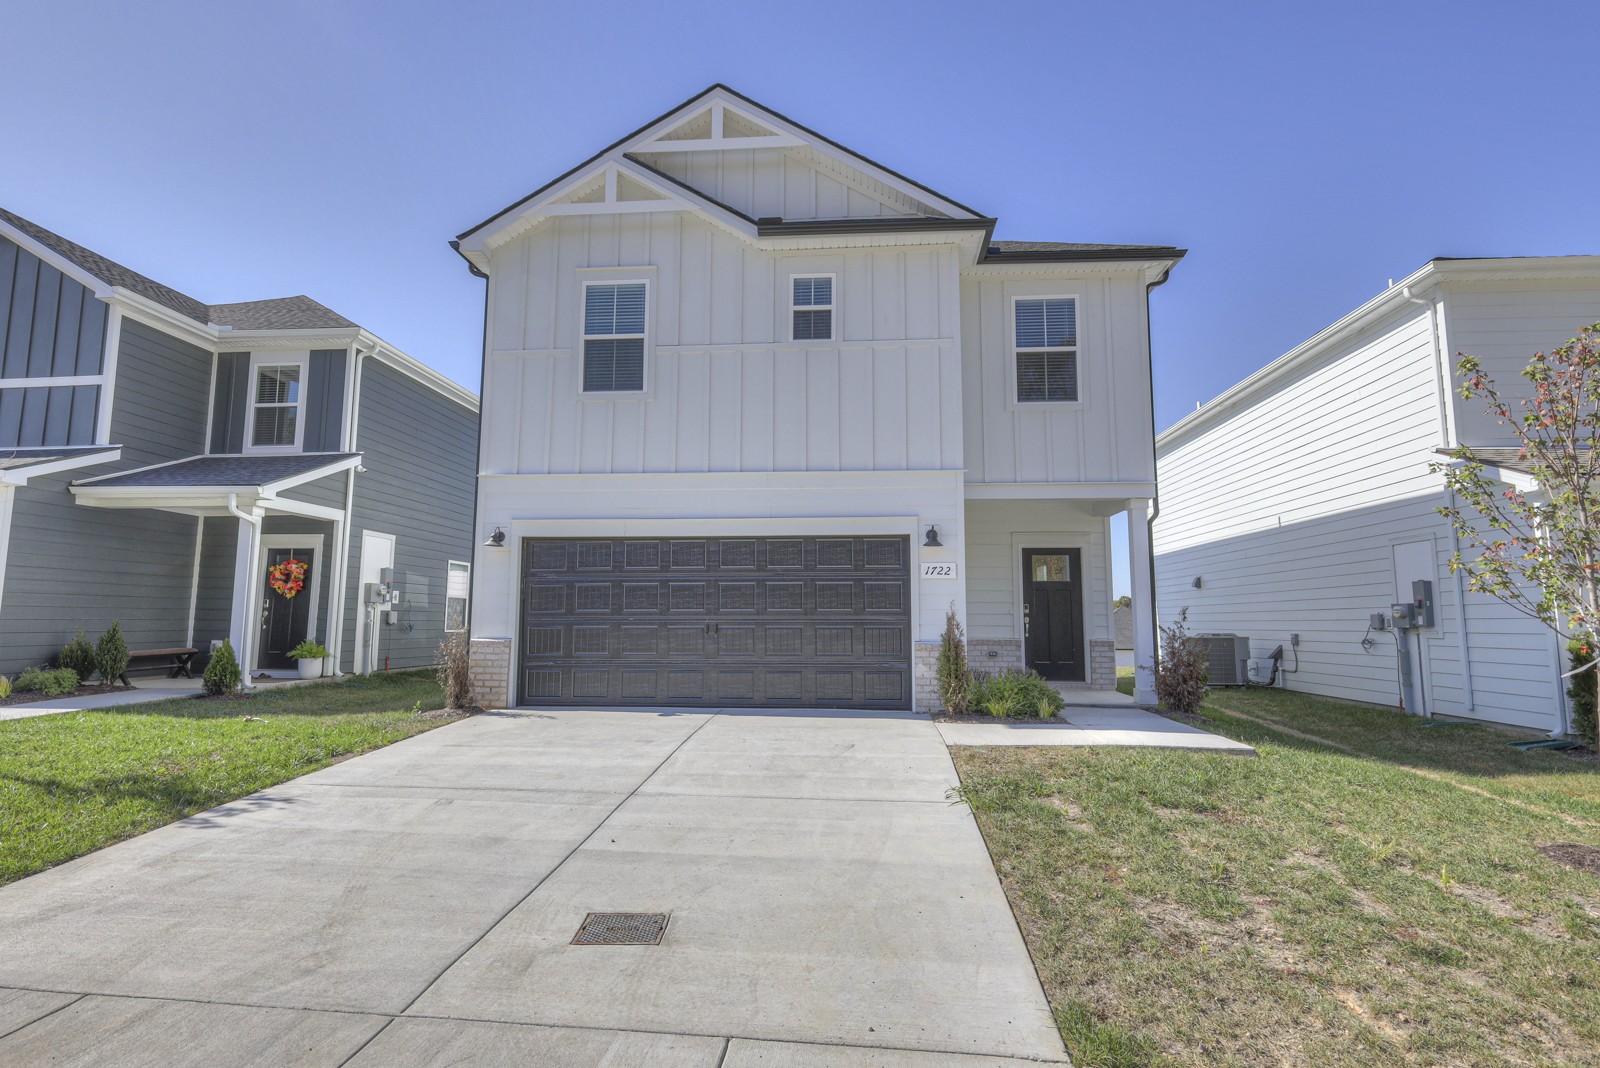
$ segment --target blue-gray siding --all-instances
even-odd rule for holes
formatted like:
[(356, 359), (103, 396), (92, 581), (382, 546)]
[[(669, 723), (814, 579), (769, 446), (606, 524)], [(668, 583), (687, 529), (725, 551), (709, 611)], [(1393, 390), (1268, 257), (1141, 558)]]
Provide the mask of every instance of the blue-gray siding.
[(114, 618), (121, 620), (131, 648), (181, 644), (187, 633), (197, 518), (146, 510), (101, 510), (77, 506), (67, 487), (71, 480), (180, 458), (202, 452), (211, 354), (135, 321), (123, 321), (110, 438), (124, 447), (121, 461), (95, 468), (36, 478), (16, 491), (0, 615), (0, 671), (13, 672), (53, 657), (78, 626), (97, 636)]
[(90, 290), (7, 239), (0, 237), (0, 447), (93, 444), (100, 390), (98, 386), (6, 387), (5, 382), (36, 378), (98, 375), (102, 369), (107, 307)]
[(195, 646), (207, 654), (212, 640), (229, 636), (239, 520), (231, 516), (205, 518), (201, 542), (200, 567), (195, 608)]
[(279, 496), (286, 498), (343, 510), (345, 503), (348, 472), (339, 472), (281, 492)]
[(248, 400), (250, 352), (223, 352), (217, 357), (210, 453), (235, 454), (242, 453), (248, 412)]
[(367, 530), (395, 535), (396, 582), (401, 595), (397, 625), (380, 623), (380, 655), (388, 657), (391, 668), (429, 666), (444, 635), (444, 595), (448, 560), (471, 561), (478, 424), (477, 413), (370, 358), (360, 368), (358, 448), (366, 471), (357, 476), (352, 515), (342, 670), (354, 670), (356, 612), (361, 610), (359, 589), (361, 532)]

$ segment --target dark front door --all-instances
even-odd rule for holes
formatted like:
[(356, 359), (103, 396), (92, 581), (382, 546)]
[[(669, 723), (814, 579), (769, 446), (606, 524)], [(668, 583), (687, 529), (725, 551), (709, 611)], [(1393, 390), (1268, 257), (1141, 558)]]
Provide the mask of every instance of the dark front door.
[(1028, 667), (1047, 679), (1081, 681), (1085, 679), (1083, 641), (1083, 599), (1080, 549), (1028, 549), (1023, 552), (1023, 603), (1026, 661)]
[[(262, 632), (256, 667), (262, 669), (291, 668), (297, 665), (286, 654), (309, 635), (311, 591), (315, 577), (312, 572), (313, 549), (308, 548), (271, 548), (265, 550), (266, 572), (263, 578), (263, 595)], [(306, 564), (302, 588), (292, 597), (286, 597), (272, 585), (272, 568), (292, 559)]]
[(911, 701), (910, 546), (903, 536), (525, 539), (522, 544), (522, 629), (520, 647), (520, 700), (527, 704), (738, 706), (906, 709)]

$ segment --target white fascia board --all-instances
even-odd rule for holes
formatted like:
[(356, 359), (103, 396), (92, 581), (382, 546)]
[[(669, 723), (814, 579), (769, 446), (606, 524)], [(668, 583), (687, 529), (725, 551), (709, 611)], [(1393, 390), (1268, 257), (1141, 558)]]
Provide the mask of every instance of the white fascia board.
[[(367, 331), (362, 330), (354, 343), (368, 355), (476, 413), (480, 410), (480, 399), (478, 394)], [(353, 383), (346, 383), (353, 388)]]
[(96, 295), (121, 310), (123, 315), (169, 333), (178, 334), (182, 339), (214, 352), (218, 333), (215, 326), (201, 323), (132, 291), (119, 287), (103, 288)]
[(881, 516), (704, 518), (696, 519), (632, 517), (622, 518), (562, 519), (513, 518), (506, 521), (508, 539), (526, 537), (583, 537), (792, 536), (839, 534), (902, 534), (917, 527), (920, 521), (918, 516)]
[(358, 327), (335, 329), (261, 330), (237, 331), (228, 327), (215, 327), (214, 344), (218, 351), (256, 351), (274, 349), (309, 350), (318, 349), (347, 348), (363, 331)]
[(68, 488), (78, 503), (85, 506), (107, 508), (150, 508), (171, 510), (216, 509), (225, 512), (229, 496), (234, 496), (241, 508), (256, 506), (260, 499), (260, 486), (211, 486), (199, 488), (143, 486), (105, 487), (88, 484), (74, 484)]
[(269, 494), (263, 494), (258, 500), (258, 505), (266, 510), (268, 514), (286, 514), (332, 522), (342, 521), (344, 514), (342, 509), (279, 497)]
[[(660, 134), (696, 116), (713, 104), (718, 104), (756, 123), (770, 128), (817, 153), (863, 173), (904, 195), (954, 218), (967, 219), (980, 218), (975, 213), (848, 150), (831, 143), (764, 108), (742, 99), (718, 86), (636, 134), (619, 148), (624, 152), (674, 152), (674, 142), (656, 142)], [(737, 141), (749, 139), (734, 139), (735, 143), (723, 146), (729, 149), (738, 147)]]
[[(1383, 317), (1449, 281), (1537, 280), (1600, 277), (1600, 255), (1574, 256), (1486, 258), (1430, 261), (1412, 273), (1166, 429), (1157, 436), (1157, 455), (1183, 438), (1210, 425), (1267, 392), (1273, 384)], [(1419, 315), (1427, 313), (1417, 304)]]
[(26, 485), (30, 478), (58, 473), (115, 461), (121, 458), (121, 445), (94, 452), (72, 456), (23, 468), (0, 472), (0, 483), (16, 486)]
[(0, 219), (0, 234), (49, 265), (93, 292), (97, 297), (104, 299), (112, 290), (104, 281), (39, 242), (23, 231)]
[(362, 457), (358, 454), (352, 456), (342, 457), (338, 460), (308, 471), (289, 476), (261, 485), (259, 488), (263, 496), (272, 496), (280, 492), (359, 465)]
[(979, 483), (967, 482), (963, 488), (967, 500), (1014, 500), (1037, 499), (1064, 500), (1100, 500), (1124, 502), (1130, 499), (1149, 499), (1155, 495), (1156, 486), (1155, 482), (1063, 482), (1041, 483)]
[(961, 278), (992, 279), (1126, 275), (1142, 275), (1149, 281), (1154, 281), (1173, 269), (1181, 261), (1176, 258), (1155, 259), (1149, 258), (1109, 260), (1104, 259), (1044, 261), (1025, 263), (987, 262), (963, 266), (960, 270)]

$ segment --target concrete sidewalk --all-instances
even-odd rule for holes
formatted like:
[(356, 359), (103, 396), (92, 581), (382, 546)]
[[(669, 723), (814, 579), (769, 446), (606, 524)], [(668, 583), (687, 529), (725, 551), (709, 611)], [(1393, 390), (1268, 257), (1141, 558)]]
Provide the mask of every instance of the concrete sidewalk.
[[(1067, 1057), (972, 815), (945, 795), (957, 783), (944, 741), (927, 719), (904, 714), (565, 711), (486, 715), (449, 726), (208, 812), (0, 890), (0, 1064), (305, 1065), (554, 1064), (825, 1068), (1013, 1065)], [(572, 938), (589, 911), (670, 912), (665, 938), (655, 946), (572, 946)]]
[(935, 724), (946, 744), (976, 746), (1098, 746), (1188, 749), (1254, 755), (1256, 751), (1248, 744), (1190, 726), (1134, 706), (1130, 708), (1070, 705), (1054, 720), (1001, 719), (990, 722), (940, 722)]
[(193, 697), (198, 691), (198, 683), (191, 687), (182, 686), (187, 680), (175, 680), (174, 686), (138, 686), (132, 689), (81, 696), (71, 696), (10, 705), (0, 706), (0, 721), (80, 711), (101, 710), (109, 708), (146, 703), (180, 697)]

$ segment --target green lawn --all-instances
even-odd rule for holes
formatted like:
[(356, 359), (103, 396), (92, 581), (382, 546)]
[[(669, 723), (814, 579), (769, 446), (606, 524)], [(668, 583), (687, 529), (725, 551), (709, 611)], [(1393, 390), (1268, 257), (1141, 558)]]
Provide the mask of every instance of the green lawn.
[(431, 672), (407, 672), (280, 690), (244, 699), (220, 701), (170, 700), (98, 712), (71, 713), (0, 722), (0, 885), (127, 838), (325, 766), (339, 758), (372, 750), (451, 721), (447, 718), (420, 718), (415, 712), (439, 708), (443, 698)]
[(1536, 850), (1552, 842), (1600, 846), (1600, 767), (1555, 753), (1520, 753), (1504, 733), (1476, 726), (1439, 726), (1383, 710), (1271, 691), (1217, 691), (1206, 706), (1214, 730), (1258, 746), (1257, 759), (1156, 750), (961, 748), (954, 751), (964, 788), (989, 844), (1076, 1065), (1157, 1065), (1600, 1064), (1600, 877), (1560, 866)]

